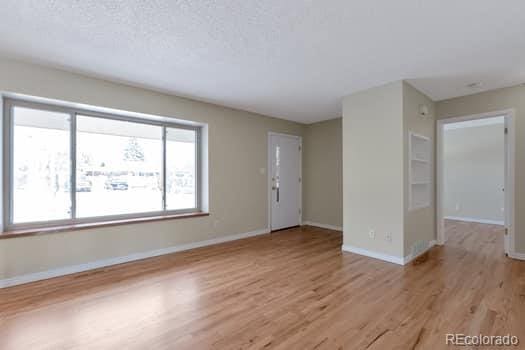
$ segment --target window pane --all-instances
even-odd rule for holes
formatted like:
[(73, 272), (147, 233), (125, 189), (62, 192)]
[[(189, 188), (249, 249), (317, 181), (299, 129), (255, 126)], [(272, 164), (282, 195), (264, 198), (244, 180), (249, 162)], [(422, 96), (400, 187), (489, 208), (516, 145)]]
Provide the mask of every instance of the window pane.
[(162, 183), (161, 179), (162, 169), (162, 127), (136, 123), (83, 116), (77, 116), (77, 172), (76, 177), (77, 197), (77, 218), (121, 214), (142, 213), (162, 210)]
[(13, 114), (13, 197), (13, 206), (12, 219), (13, 223), (31, 222), (65, 219), (70, 218), (71, 203), (70, 192), (70, 123), (68, 114), (18, 107), (13, 107)]
[(168, 210), (196, 208), (196, 131), (190, 130), (171, 128), (166, 128), (166, 204)]

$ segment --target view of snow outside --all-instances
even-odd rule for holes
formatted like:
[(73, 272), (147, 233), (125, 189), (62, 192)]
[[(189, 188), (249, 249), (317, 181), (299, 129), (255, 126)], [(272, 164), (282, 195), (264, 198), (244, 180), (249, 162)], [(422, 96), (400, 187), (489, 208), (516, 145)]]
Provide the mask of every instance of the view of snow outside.
[(71, 204), (69, 190), (70, 158), (69, 152), (70, 138), (69, 130), (58, 130), (15, 126), (14, 130), (13, 155), (13, 223), (65, 219), (70, 217), (69, 213)]
[[(76, 217), (83, 218), (120, 214), (143, 213), (162, 210), (162, 127), (91, 117), (77, 116)], [(49, 112), (32, 110), (36, 122), (31, 124), (25, 115), (19, 126), (15, 113), (13, 152), (13, 222), (17, 223), (67, 219), (71, 218), (70, 181), (70, 135), (67, 115), (50, 114), (45, 116), (53, 127), (43, 127), (42, 115)], [(166, 188), (167, 210), (195, 208), (195, 131), (168, 128), (168, 134), (176, 135), (167, 139), (166, 167)], [(194, 133), (181, 138), (176, 136), (181, 133)], [(56, 118), (66, 118), (57, 122)]]

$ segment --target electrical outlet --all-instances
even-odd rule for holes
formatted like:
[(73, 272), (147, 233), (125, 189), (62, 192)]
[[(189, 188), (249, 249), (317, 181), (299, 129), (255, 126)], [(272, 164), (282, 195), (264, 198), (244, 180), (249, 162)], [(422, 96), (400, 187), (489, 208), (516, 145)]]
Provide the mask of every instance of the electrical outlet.
[(387, 234), (386, 232), (385, 238), (387, 242), (392, 243), (392, 235), (389, 231)]
[(458, 212), (460, 211), (461, 207), (462, 206), (458, 203), (456, 203), (455, 207), (455, 211)]
[(369, 231), (369, 235), (370, 239), (375, 239), (375, 231), (371, 229)]

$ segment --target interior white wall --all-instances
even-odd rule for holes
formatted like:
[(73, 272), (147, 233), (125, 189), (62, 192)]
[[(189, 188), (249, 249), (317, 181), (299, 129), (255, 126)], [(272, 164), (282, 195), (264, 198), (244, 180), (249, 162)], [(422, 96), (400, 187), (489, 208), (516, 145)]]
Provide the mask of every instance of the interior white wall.
[(451, 217), (500, 223), (504, 223), (504, 169), (505, 164), (504, 157), (504, 123), (444, 130), (443, 136), (444, 212), (444, 217)]

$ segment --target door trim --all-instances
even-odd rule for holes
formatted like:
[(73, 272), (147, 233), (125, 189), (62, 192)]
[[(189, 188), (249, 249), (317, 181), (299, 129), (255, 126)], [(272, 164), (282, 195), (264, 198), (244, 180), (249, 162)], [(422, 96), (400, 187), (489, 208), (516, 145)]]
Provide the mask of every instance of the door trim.
[(268, 229), (271, 233), (272, 229), (272, 188), (271, 190), (272, 184), (271, 176), (272, 178), (271, 168), (272, 164), (271, 139), (272, 136), (279, 136), (290, 137), (298, 139), (300, 148), (299, 153), (299, 175), (301, 179), (301, 184), (299, 188), (299, 211), (300, 209), (299, 218), (299, 226), (302, 222), (302, 215), (303, 211), (302, 198), (303, 183), (302, 168), (302, 138), (301, 136), (283, 133), (272, 132), (270, 131), (267, 136), (267, 191), (267, 207)]
[(496, 111), (457, 117), (445, 118), (437, 120), (437, 125), (436, 129), (437, 137), (437, 145), (436, 149), (437, 155), (436, 173), (437, 177), (437, 193), (436, 210), (437, 240), (438, 244), (443, 245), (446, 240), (444, 228), (443, 199), (443, 180), (444, 176), (443, 171), (443, 131), (445, 124), (502, 116), (505, 116), (505, 125), (508, 130), (506, 141), (507, 142), (506, 163), (505, 194), (505, 218), (507, 222), (505, 224), (508, 230), (508, 234), (505, 240), (506, 253), (511, 257), (515, 254), (515, 202), (514, 198), (515, 194), (515, 139), (515, 109), (507, 109)]

